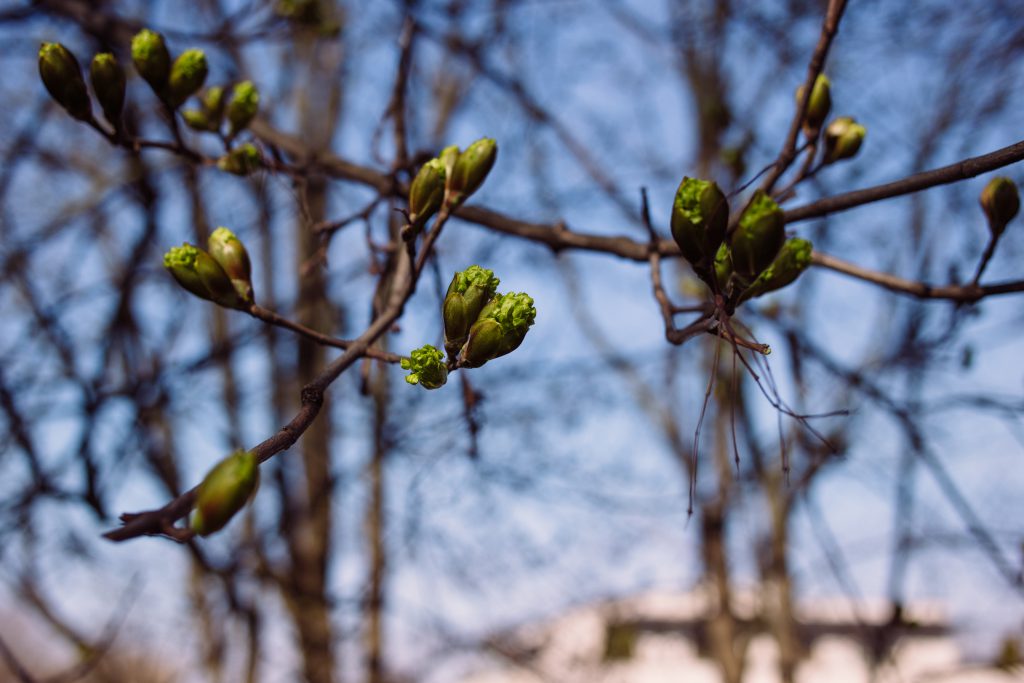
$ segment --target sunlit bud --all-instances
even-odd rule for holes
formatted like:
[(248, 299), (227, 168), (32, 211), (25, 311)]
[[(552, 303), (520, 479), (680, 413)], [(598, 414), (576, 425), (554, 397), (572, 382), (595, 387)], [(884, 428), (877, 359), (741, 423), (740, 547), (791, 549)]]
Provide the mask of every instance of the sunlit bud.
[(38, 63), (41, 80), (53, 99), (73, 117), (83, 121), (91, 120), (91, 104), (79, 64), (73, 53), (60, 43), (43, 43), (39, 51)]
[(410, 384), (418, 384), (427, 389), (437, 389), (444, 385), (447, 380), (448, 372), (443, 353), (435, 347), (429, 344), (410, 352), (410, 358), (401, 358), (400, 365), (402, 369), (410, 370), (410, 374), (404, 378)]
[[(809, 137), (815, 137), (828, 115), (831, 109), (830, 80), (823, 74), (819, 74), (812, 89), (810, 98), (808, 102), (804, 122), (804, 132)], [(804, 86), (799, 86), (796, 92), (796, 99), (799, 106), (804, 91)]]
[(199, 535), (206, 536), (222, 529), (248, 502), (257, 488), (259, 481), (259, 465), (254, 453), (250, 451), (239, 450), (221, 461), (206, 475), (198, 488), (197, 496), (191, 522), (192, 529)]
[(414, 228), (419, 229), (440, 207), (444, 199), (446, 174), (443, 162), (438, 159), (432, 159), (422, 166), (410, 186), (409, 201), (409, 221)]
[(994, 177), (985, 187), (980, 196), (980, 204), (987, 217), (990, 229), (994, 237), (1000, 236), (1009, 222), (1017, 215), (1020, 207), (1020, 201), (1017, 187), (1011, 179), (1004, 177)]
[(227, 117), (230, 124), (230, 134), (234, 135), (247, 127), (257, 114), (259, 103), (259, 92), (252, 82), (247, 80), (239, 83), (233, 88), (232, 94), (226, 108)]
[(194, 109), (182, 110), (182, 116), (186, 125), (195, 130), (201, 132), (207, 132), (211, 130), (211, 124), (206, 114), (202, 111)]
[(728, 220), (729, 207), (725, 196), (714, 182), (694, 178), (684, 177), (676, 192), (670, 221), (672, 234), (684, 257), (696, 268), (704, 269), (710, 264), (725, 237)]
[(467, 367), (478, 367), (488, 361), (506, 354), (516, 349), (522, 343), (529, 328), (533, 325), (536, 315), (533, 299), (524, 293), (496, 294), (482, 309), (475, 323), (471, 326), (467, 341), (462, 350), (461, 364)]
[(157, 94), (162, 96), (165, 91), (171, 67), (171, 59), (163, 37), (160, 33), (147, 29), (143, 29), (133, 37), (131, 45), (132, 60), (138, 72)]
[(456, 272), (448, 288), (443, 306), (443, 317), (445, 329), (445, 348), (453, 357), (465, 343), (471, 326), (476, 321), (487, 302), (492, 299), (500, 280), (488, 269), (474, 265), (461, 272)]
[(113, 54), (109, 53), (99, 53), (94, 56), (90, 65), (90, 79), (92, 88), (108, 122), (116, 128), (120, 125), (120, 120), (125, 98), (126, 84), (126, 75), (124, 70)]
[(723, 242), (720, 246), (716, 255), (714, 263), (714, 272), (719, 292), (726, 293), (728, 283), (733, 271), (731, 253), (727, 244)]
[(866, 134), (866, 128), (858, 123), (851, 117), (839, 117), (831, 122), (826, 128), (824, 133), (825, 147), (824, 163), (829, 164), (841, 160), (851, 158), (857, 154)]
[(230, 279), (221, 266), (207, 252), (187, 243), (179, 247), (172, 247), (164, 256), (164, 265), (171, 273), (179, 284), (194, 295), (226, 307), (244, 310), (248, 305), (238, 295)]
[(247, 303), (253, 303), (253, 288), (251, 282), (251, 266), (249, 257), (244, 246), (234, 233), (224, 227), (218, 227), (210, 236), (208, 240), (208, 252), (223, 269), (230, 279), (238, 295)]
[(167, 90), (167, 102), (176, 109), (201, 88), (208, 74), (208, 67), (206, 57), (202, 50), (196, 49), (191, 49), (182, 53), (174, 62), (170, 72)]
[(782, 288), (792, 283), (810, 266), (813, 249), (811, 242), (800, 238), (792, 238), (785, 242), (774, 260), (741, 295), (740, 301), (759, 296)]
[(472, 144), (458, 156), (452, 169), (451, 176), (448, 186), (450, 201), (454, 204), (460, 203), (470, 196), (481, 186), (494, 164), (497, 152), (497, 146), (495, 140), (488, 138), (482, 138)]
[(245, 176), (262, 167), (262, 158), (257, 148), (252, 143), (245, 143), (234, 148), (228, 153), (220, 158), (216, 165), (222, 170), (236, 175)]
[(783, 213), (774, 200), (762, 191), (758, 190), (741, 216), (738, 225), (730, 239), (730, 247), (733, 269), (745, 282), (750, 282), (772, 263), (779, 251), (785, 239)]

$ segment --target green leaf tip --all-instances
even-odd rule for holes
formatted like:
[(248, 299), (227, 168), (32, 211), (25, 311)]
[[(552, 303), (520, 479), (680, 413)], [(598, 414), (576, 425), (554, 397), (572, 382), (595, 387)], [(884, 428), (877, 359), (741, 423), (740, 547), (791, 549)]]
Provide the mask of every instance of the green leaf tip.
[(500, 279), (494, 276), (493, 271), (482, 267), (478, 265), (471, 265), (463, 271), (457, 272), (449, 290), (462, 294), (466, 292), (470, 287), (476, 287), (487, 293), (487, 299), (492, 296), (500, 284)]
[(401, 359), (400, 363), (401, 369), (410, 370), (410, 374), (405, 377), (406, 382), (413, 385), (418, 384), (427, 390), (438, 389), (446, 383), (448, 374), (444, 353), (432, 345), (427, 344), (410, 352), (410, 357)]

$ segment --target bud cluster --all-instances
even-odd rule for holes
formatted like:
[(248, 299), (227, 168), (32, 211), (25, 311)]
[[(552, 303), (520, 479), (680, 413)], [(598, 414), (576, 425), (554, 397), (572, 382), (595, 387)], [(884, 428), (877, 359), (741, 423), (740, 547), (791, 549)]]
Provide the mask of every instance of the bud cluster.
[(259, 479), (259, 463), (252, 451), (239, 450), (224, 459), (208, 472), (199, 486), (191, 521), (191, 529), (201, 536), (207, 536), (220, 530), (242, 509), (251, 498), (258, 487)]
[(410, 384), (418, 384), (428, 390), (437, 389), (444, 385), (447, 381), (448, 371), (443, 352), (429, 344), (410, 352), (410, 358), (403, 358), (400, 362), (401, 369), (410, 370), (410, 374), (404, 378)]
[[(866, 128), (851, 117), (844, 116), (833, 119), (823, 130), (824, 152), (821, 164), (823, 166), (854, 157), (858, 152), (866, 135)], [(808, 140), (815, 141), (822, 133), (822, 128), (831, 110), (831, 83), (824, 74), (819, 74), (809, 96), (803, 122), (803, 131)], [(796, 89), (796, 98), (798, 105), (804, 93), (804, 85)]]
[(682, 253), (697, 275), (715, 292), (723, 295), (731, 305), (737, 305), (746, 299), (779, 289), (793, 282), (809, 264), (812, 250), (810, 242), (796, 238), (786, 241), (783, 212), (776, 202), (761, 190), (756, 191), (741, 214), (737, 225), (731, 232), (727, 231), (729, 211), (728, 200), (714, 182), (684, 177), (676, 193), (671, 218), (672, 234)]
[(164, 254), (164, 265), (179, 284), (190, 293), (228, 308), (248, 310), (254, 301), (251, 280), (251, 265), (246, 249), (240, 240), (227, 228), (219, 227), (208, 238), (208, 252), (187, 243), (179, 247), (173, 247)]

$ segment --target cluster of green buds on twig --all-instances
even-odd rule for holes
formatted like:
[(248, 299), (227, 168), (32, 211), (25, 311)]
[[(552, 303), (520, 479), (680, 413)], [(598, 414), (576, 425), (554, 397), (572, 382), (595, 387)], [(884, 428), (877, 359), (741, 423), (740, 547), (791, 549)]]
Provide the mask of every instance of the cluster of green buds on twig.
[(408, 226), (405, 233), (407, 239), (411, 239), (422, 230), (428, 220), (440, 211), (450, 212), (462, 203), (482, 185), (494, 164), (497, 154), (497, 144), (492, 138), (481, 138), (462, 151), (456, 146), (448, 146), (435, 158), (430, 160), (421, 167), (410, 186), (409, 197)]
[(227, 228), (219, 227), (209, 236), (207, 251), (187, 243), (170, 249), (164, 254), (164, 265), (180, 285), (192, 294), (225, 307), (248, 311), (254, 303), (250, 261), (246, 249), (240, 240)]
[(406, 379), (411, 384), (418, 383), (428, 389), (438, 388), (444, 384), (449, 370), (455, 368), (477, 368), (489, 361), (512, 352), (521, 345), (536, 316), (533, 298), (524, 293), (497, 293), (500, 281), (491, 270), (474, 265), (463, 271), (455, 273), (447, 291), (442, 308), (447, 362), (439, 349), (428, 345), (412, 352), (410, 358), (400, 362), (403, 368), (412, 371)]
[[(824, 74), (819, 74), (811, 91), (803, 121), (803, 131), (808, 141), (816, 141), (820, 134), (824, 139), (824, 151), (820, 165), (824, 166), (843, 160), (853, 158), (858, 152), (866, 135), (866, 128), (851, 117), (843, 116), (835, 118), (826, 127), (822, 128), (831, 110), (831, 83)], [(796, 99), (799, 104), (804, 94), (804, 86), (799, 86), (796, 92)]]
[(714, 182), (686, 177), (680, 184), (675, 197), (671, 218), (672, 234), (683, 255), (695, 272), (715, 293), (723, 296), (729, 309), (746, 300), (781, 288), (793, 282), (809, 266), (812, 249), (810, 242), (797, 238), (786, 240), (782, 210), (772, 198), (760, 190), (755, 193), (740, 216), (738, 223), (732, 230), (728, 230), (729, 207), (727, 199)]
[[(229, 96), (225, 86), (213, 86), (201, 91), (208, 75), (209, 69), (205, 53), (198, 49), (185, 50), (173, 60), (164, 38), (159, 32), (143, 28), (131, 40), (131, 59), (136, 70), (170, 112), (177, 112), (188, 99), (198, 94), (199, 107), (180, 111), (184, 122), (193, 130), (221, 135), (230, 150), (217, 162), (221, 170), (245, 176), (263, 165), (262, 156), (252, 143), (230, 148), (231, 143), (237, 135), (248, 127), (258, 112), (259, 92), (251, 81), (242, 81), (232, 87)], [(77, 57), (61, 43), (44, 43), (39, 50), (39, 68), (41, 79), (51, 95), (72, 117), (98, 127), (92, 113), (91, 101)], [(126, 72), (112, 53), (98, 53), (90, 64), (89, 75), (93, 91), (107, 121), (117, 134), (121, 132), (126, 89)]]
[(222, 529), (246, 504), (253, 496), (259, 484), (259, 463), (252, 451), (239, 450), (222, 460), (209, 471), (199, 485), (190, 525), (195, 533), (202, 536), (210, 535)]

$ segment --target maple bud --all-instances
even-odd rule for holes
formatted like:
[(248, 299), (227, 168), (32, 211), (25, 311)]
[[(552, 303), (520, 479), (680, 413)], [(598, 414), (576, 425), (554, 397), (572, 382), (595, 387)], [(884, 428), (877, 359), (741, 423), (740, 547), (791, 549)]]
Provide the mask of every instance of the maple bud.
[(518, 348), (535, 319), (536, 314), (533, 299), (524, 293), (496, 294), (482, 309), (477, 319), (470, 328), (467, 340), (461, 352), (461, 364), (466, 367), (479, 367), (488, 361), (504, 355)]
[(730, 238), (730, 250), (734, 272), (746, 282), (750, 282), (772, 263), (779, 251), (785, 239), (783, 212), (773, 199), (761, 190), (757, 190), (739, 219), (739, 223)]
[(102, 108), (106, 119), (115, 129), (119, 127), (125, 98), (126, 86), (126, 73), (114, 55), (110, 53), (99, 53), (94, 56), (90, 65), (90, 79), (93, 91)]
[(235, 135), (249, 125), (258, 112), (259, 100), (259, 92), (251, 81), (246, 80), (235, 85), (231, 97), (226, 106), (226, 112), (230, 127), (230, 135)]
[(167, 103), (173, 108), (177, 108), (201, 88), (208, 74), (208, 67), (206, 57), (202, 50), (196, 49), (191, 49), (182, 53), (174, 62), (171, 68), (167, 88)]
[(258, 149), (252, 143), (245, 143), (234, 148), (218, 160), (217, 165), (219, 169), (240, 176), (245, 176), (262, 167), (262, 158)]
[(484, 307), (493, 297), (500, 280), (488, 269), (473, 265), (463, 271), (455, 273), (447, 291), (442, 310), (445, 332), (445, 348), (451, 356), (455, 356), (465, 343), (471, 327)]
[(446, 172), (442, 160), (434, 158), (423, 165), (412, 182), (409, 194), (409, 223), (415, 230), (419, 230), (440, 208), (444, 198), (445, 190)]
[[(804, 131), (808, 138), (815, 137), (828, 115), (831, 109), (830, 80), (823, 74), (819, 74), (811, 91), (804, 118)], [(800, 85), (796, 93), (796, 98), (798, 105), (803, 95), (804, 86)]]
[(807, 240), (799, 238), (793, 238), (786, 241), (773, 261), (740, 296), (740, 301), (759, 296), (782, 288), (792, 283), (810, 266), (813, 249), (812, 244)]
[(497, 152), (497, 146), (495, 140), (488, 138), (483, 138), (473, 143), (464, 151), (460, 153), (454, 163), (448, 185), (449, 198), (453, 205), (460, 203), (470, 196), (481, 186), (494, 164)]
[(855, 156), (859, 150), (866, 134), (866, 128), (850, 117), (839, 117), (834, 120), (826, 127), (824, 135), (825, 149), (824, 164), (829, 164)]
[(252, 451), (239, 450), (221, 461), (206, 474), (198, 489), (190, 527), (199, 535), (206, 536), (220, 530), (243, 508), (253, 495), (259, 484), (259, 463)]
[(676, 192), (670, 222), (672, 235), (683, 255), (695, 268), (703, 270), (712, 262), (725, 237), (728, 221), (729, 206), (725, 196), (714, 182), (694, 178), (684, 177)]
[(249, 306), (237, 293), (233, 284), (225, 271), (210, 254), (190, 244), (186, 243), (179, 247), (173, 247), (164, 254), (164, 265), (180, 285), (194, 295), (226, 307), (246, 310)]
[(998, 238), (1003, 232), (1006, 226), (1018, 213), (1020, 206), (1020, 201), (1017, 188), (1013, 181), (1006, 177), (994, 177), (985, 187), (981, 193), (979, 201), (988, 221), (989, 227), (993, 237)]
[(92, 120), (91, 103), (79, 64), (73, 53), (60, 43), (43, 43), (38, 53), (38, 66), (41, 79), (52, 98), (74, 118), (84, 121)]
[(251, 281), (251, 263), (245, 247), (235, 234), (225, 227), (219, 227), (208, 237), (208, 250), (210, 255), (223, 269), (230, 279), (239, 297), (247, 303), (253, 303), (253, 289)]
[(131, 44), (131, 53), (133, 62), (137, 71), (156, 93), (161, 96), (164, 94), (171, 68), (171, 59), (163, 37), (160, 33), (147, 29), (143, 29), (133, 37)]
[(437, 348), (429, 344), (410, 352), (410, 358), (402, 358), (400, 362), (401, 368), (412, 372), (404, 378), (410, 384), (418, 384), (426, 389), (438, 389), (447, 382), (448, 370), (444, 360), (444, 354)]

